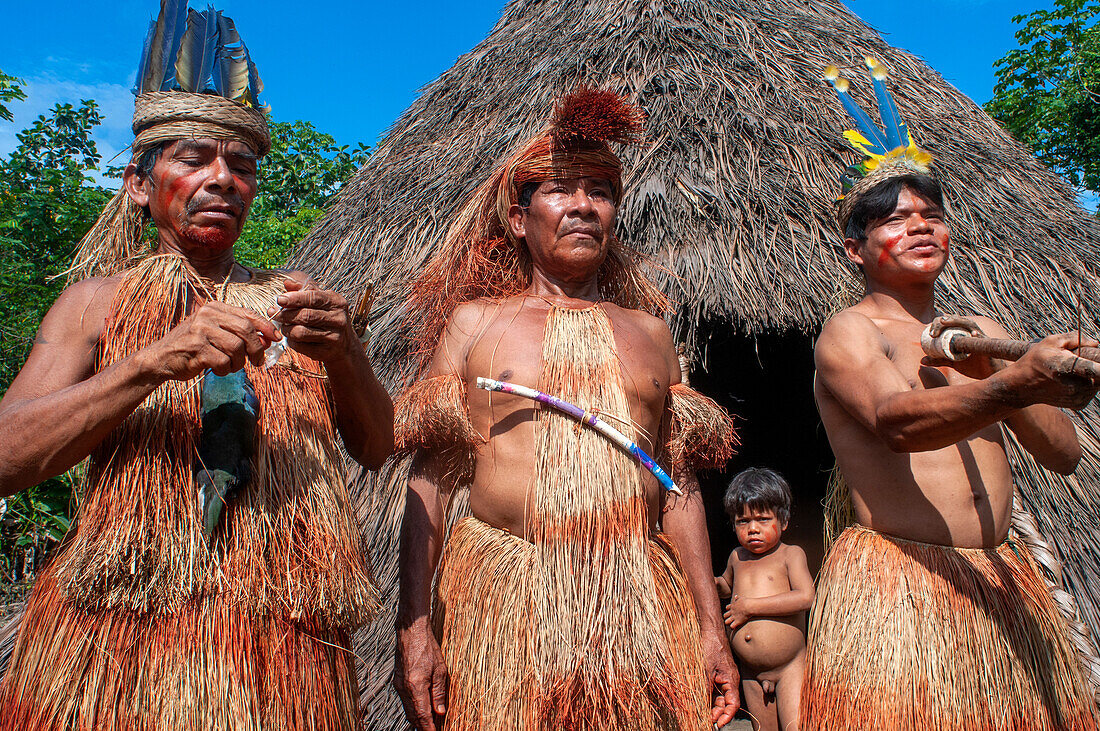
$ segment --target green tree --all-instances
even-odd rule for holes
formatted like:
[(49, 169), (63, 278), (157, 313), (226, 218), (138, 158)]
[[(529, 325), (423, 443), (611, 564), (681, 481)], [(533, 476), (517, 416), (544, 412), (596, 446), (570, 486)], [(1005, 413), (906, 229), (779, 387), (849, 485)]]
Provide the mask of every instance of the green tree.
[(369, 149), (360, 142), (353, 148), (338, 145), (331, 135), (319, 131), (309, 122), (300, 120), (293, 122), (269, 122), (273, 147), (260, 165), (258, 194), (252, 205), (247, 223), (235, 248), (237, 257), (245, 263), (267, 268), (277, 268), (283, 265), (292, 246), (305, 237), (343, 184), (369, 156)]
[(63, 281), (52, 278), (66, 270), (77, 243), (94, 222), (111, 194), (93, 183), (88, 174), (98, 169), (100, 157), (90, 133), (101, 121), (96, 102), (84, 99), (77, 108), (70, 104), (57, 104), (49, 115), (40, 115), (33, 125), (16, 136), (20, 143), (6, 161), (0, 162), (0, 337), (0, 385), (6, 390), (25, 358), (42, 317), (60, 292)]
[(998, 80), (992, 100), (985, 105), (986, 111), (1005, 126), (1017, 139), (1029, 145), (1040, 159), (1075, 185), (1100, 193), (1100, 18), (1100, 3), (1096, 0), (1055, 0), (1052, 8), (1014, 17), (1012, 22), (1023, 25), (1015, 35), (1020, 47), (1011, 51), (994, 64)]
[[(85, 100), (77, 107), (58, 103), (49, 115), (40, 116), (33, 125), (16, 136), (20, 143), (6, 161), (0, 162), (0, 386), (5, 390), (26, 358), (41, 318), (60, 292), (62, 280), (51, 278), (66, 270), (76, 244), (93, 222), (111, 194), (94, 184), (86, 174), (97, 169), (100, 157), (90, 134), (101, 119), (95, 101)], [(24, 491), (0, 502), (0, 597), (32, 575), (49, 550), (59, 542), (70, 525), (76, 471)], [(0, 101), (17, 101), (25, 98), (15, 79), (0, 74)], [(0, 104), (0, 116), (11, 120), (11, 112)]]
[(5, 74), (0, 69), (0, 118), (9, 122), (13, 121), (13, 115), (5, 104), (9, 102), (24, 100), (26, 96), (21, 87), (22, 80)]

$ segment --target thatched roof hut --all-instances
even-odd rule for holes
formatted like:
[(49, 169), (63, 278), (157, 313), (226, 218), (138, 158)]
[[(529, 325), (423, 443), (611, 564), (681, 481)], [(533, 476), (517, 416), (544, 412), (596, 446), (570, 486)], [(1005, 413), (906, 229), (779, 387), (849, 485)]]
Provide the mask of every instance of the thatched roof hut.
[[(832, 461), (811, 398), (812, 339), (825, 319), (851, 294), (853, 279), (839, 246), (833, 215), (839, 169), (855, 160), (839, 136), (850, 123), (821, 76), (828, 63), (849, 69), (856, 98), (873, 109), (871, 90), (861, 70), (863, 55), (877, 56), (889, 67), (897, 105), (920, 144), (933, 152), (951, 207), (954, 253), (938, 292), (945, 309), (988, 314), (1023, 335), (1068, 329), (1083, 309), (1085, 330), (1100, 332), (1100, 228), (1078, 205), (1073, 190), (1039, 163), (972, 102), (916, 57), (892, 47), (836, 0), (512, 0), (490, 36), (425, 88), (295, 254), (294, 261), (354, 298), (370, 280), (378, 284), (370, 355), (390, 390), (399, 391), (411, 375), (404, 287), (439, 246), (452, 215), (504, 156), (543, 124), (554, 98), (583, 82), (616, 89), (635, 99), (648, 114), (648, 147), (625, 152), (627, 192), (619, 217), (619, 235), (653, 259), (653, 277), (677, 305), (670, 324), (696, 355), (695, 384), (742, 414), (745, 445), (736, 467), (766, 463), (784, 470), (797, 488), (794, 527), (808, 548), (820, 540), (821, 498)], [(1094, 404), (1078, 421), (1087, 454), (1074, 479), (1044, 474), (1029, 458), (1016, 456), (1017, 480), (1026, 504), (1065, 562), (1064, 580), (1095, 636), (1100, 624), (1100, 412)], [(401, 465), (389, 465), (380, 476), (361, 477), (366, 525), (372, 535), (379, 578), (391, 591), (396, 581), (396, 528), (403, 505)], [(389, 727), (400, 714), (388, 689), (393, 625), (384, 617), (359, 648), (368, 670), (363, 696), (378, 727)], [(717, 554), (731, 547), (729, 532), (717, 514), (710, 524)]]

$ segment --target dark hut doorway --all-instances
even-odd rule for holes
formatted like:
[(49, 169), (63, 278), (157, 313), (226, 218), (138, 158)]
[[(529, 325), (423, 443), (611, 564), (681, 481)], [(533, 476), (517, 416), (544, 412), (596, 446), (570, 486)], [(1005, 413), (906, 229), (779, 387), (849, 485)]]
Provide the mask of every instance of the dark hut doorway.
[(823, 557), (823, 504), (834, 459), (814, 403), (812, 392), (814, 335), (791, 331), (775, 334), (746, 335), (737, 333), (726, 321), (704, 322), (698, 330), (703, 347), (691, 374), (692, 386), (719, 402), (737, 417), (742, 445), (725, 472), (701, 473), (714, 565), (719, 573), (737, 540), (721, 505), (725, 487), (735, 473), (748, 467), (768, 467), (782, 473), (791, 486), (795, 505), (784, 539), (805, 549), (812, 572), (816, 575)]

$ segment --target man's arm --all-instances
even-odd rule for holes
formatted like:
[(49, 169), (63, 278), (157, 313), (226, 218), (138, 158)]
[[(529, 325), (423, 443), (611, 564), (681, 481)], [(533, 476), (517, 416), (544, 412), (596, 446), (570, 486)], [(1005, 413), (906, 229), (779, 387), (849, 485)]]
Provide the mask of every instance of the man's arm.
[(1064, 348), (1064, 336), (1052, 336), (1033, 348), (1020, 360), (987, 378), (960, 385), (914, 390), (887, 355), (887, 346), (872, 320), (847, 310), (826, 323), (815, 349), (815, 361), (821, 385), (857, 420), (897, 452), (915, 452), (939, 449), (961, 441), (984, 427), (1007, 418), (1021, 408), (1038, 403), (1082, 408), (1096, 391), (1082, 391), (1080, 383), (1068, 385), (1064, 378), (1074, 356)]
[(371, 469), (378, 469), (393, 451), (393, 403), (388, 393), (378, 380), (353, 327), (345, 298), (335, 292), (320, 289), (303, 272), (292, 272), (284, 282), (287, 292), (276, 299), (283, 311), (271, 311), (281, 325), (290, 347), (322, 363), (325, 368), (335, 407), (336, 424), (348, 453), (357, 461)]
[[(435, 731), (442, 728), (446, 705), (447, 669), (430, 621), (431, 588), (442, 548), (445, 516), (443, 507), (444, 497), (454, 486), (447, 481), (445, 468), (436, 454), (420, 449), (413, 458), (406, 494), (406, 507), (402, 525), (399, 564), (400, 587), (397, 622), (397, 655), (394, 681), (408, 719), (418, 731)], [(452, 374), (464, 377), (467, 348), (484, 312), (477, 302), (460, 305), (452, 314), (425, 376), (431, 377)]]
[[(703, 651), (709, 674), (708, 681), (715, 690), (711, 719), (719, 728), (729, 722), (740, 706), (739, 675), (730, 650), (723, 623), (710, 554), (710, 545), (701, 491), (693, 470), (686, 464), (672, 464), (672, 476), (684, 495), (663, 492), (661, 526), (666, 536), (677, 549), (698, 616)], [(649, 318), (651, 336), (658, 351), (664, 353), (669, 371), (669, 386), (681, 383), (682, 375), (671, 333), (664, 322), (656, 318)], [(667, 407), (662, 417), (664, 425), (672, 424), (673, 415)], [(659, 429), (657, 433), (665, 433), (666, 429)]]
[[(1007, 417), (1004, 423), (1014, 432), (1022, 446), (1035, 457), (1037, 462), (1044, 467), (1064, 475), (1072, 474), (1081, 458), (1082, 452), (1077, 432), (1070, 418), (1061, 410), (1045, 404), (1035, 404), (1019, 410)], [(1010, 338), (1011, 336), (1000, 324), (986, 318), (974, 318), (982, 334), (995, 338)], [(1007, 365), (1002, 361), (987, 358), (991, 374), (1002, 369)]]
[(786, 565), (790, 587), (789, 591), (765, 597), (754, 597), (750, 598), (735, 596), (731, 602), (725, 614), (726, 624), (732, 628), (739, 627), (749, 620), (758, 617), (783, 617), (809, 610), (815, 597), (815, 589), (804, 551), (798, 546), (789, 545), (784, 548)]
[(430, 611), (432, 582), (442, 549), (444, 518), (442, 492), (443, 470), (431, 453), (420, 451), (415, 455), (410, 472), (400, 542), (399, 578), (400, 588), (397, 622), (397, 652), (394, 681), (409, 721), (420, 731), (435, 731), (443, 728), (443, 717), (446, 711), (447, 670), (440, 648), (432, 630)]
[(704, 655), (710, 674), (709, 680), (718, 693), (712, 709), (712, 720), (719, 728), (729, 722), (739, 707), (739, 675), (732, 657), (722, 619), (722, 614), (711, 567), (709, 538), (700, 488), (693, 472), (683, 464), (674, 468), (674, 479), (685, 495), (666, 493), (661, 522), (664, 533), (677, 549), (696, 608), (699, 622)]
[(44, 318), (30, 356), (0, 403), (0, 495), (9, 495), (67, 470), (88, 456), (94, 448), (161, 384), (168, 380), (189, 380), (209, 367), (223, 375), (242, 366), (246, 359), (262, 363), (263, 351), (275, 334), (271, 325), (247, 312), (218, 303), (208, 303), (156, 343), (93, 374), (97, 344), (118, 282), (96, 278), (82, 281), (66, 289)]

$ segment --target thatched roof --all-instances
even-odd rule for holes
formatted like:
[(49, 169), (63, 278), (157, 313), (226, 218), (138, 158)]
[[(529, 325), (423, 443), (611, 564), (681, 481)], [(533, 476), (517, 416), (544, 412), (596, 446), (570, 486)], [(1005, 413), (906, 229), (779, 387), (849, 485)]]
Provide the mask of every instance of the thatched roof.
[[(619, 213), (619, 236), (653, 258), (655, 281), (678, 305), (671, 324), (690, 343), (702, 319), (725, 319), (746, 333), (793, 328), (812, 333), (835, 310), (851, 282), (832, 218), (840, 168), (856, 160), (839, 135), (851, 125), (821, 74), (833, 62), (854, 79), (853, 94), (866, 108), (874, 109), (870, 85), (862, 71), (862, 56), (875, 55), (888, 66), (897, 105), (919, 144), (932, 152), (951, 207), (954, 255), (940, 283), (944, 308), (988, 314), (1024, 335), (1067, 329), (1074, 322), (1080, 296), (1087, 330), (1096, 334), (1100, 299), (1100, 228), (1076, 203), (1075, 194), (972, 102), (916, 57), (891, 47), (839, 2), (825, 0), (513, 0), (490, 36), (424, 89), (295, 254), (295, 262), (354, 297), (369, 279), (378, 283), (371, 350), (376, 367), (394, 391), (410, 376), (404, 287), (438, 247), (453, 213), (506, 154), (544, 124), (556, 97), (584, 82), (625, 92), (647, 112), (649, 146), (624, 153), (627, 194)], [(1021, 464), (1020, 486), (1045, 535), (1055, 542), (1066, 561), (1066, 581), (1095, 633), (1100, 624), (1100, 413), (1092, 406), (1082, 431), (1088, 454), (1075, 480), (1034, 476), (1039, 468)], [(400, 514), (399, 477), (390, 473), (368, 493), (382, 580), (393, 581), (393, 518)]]

